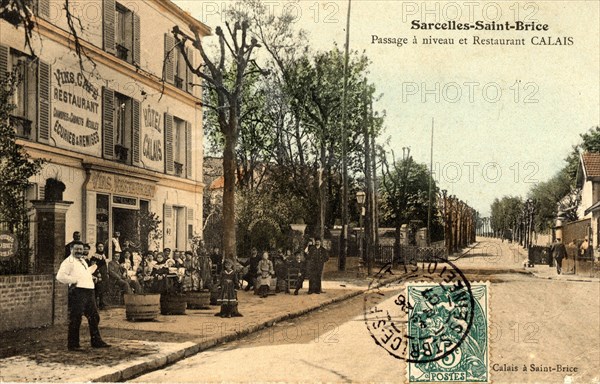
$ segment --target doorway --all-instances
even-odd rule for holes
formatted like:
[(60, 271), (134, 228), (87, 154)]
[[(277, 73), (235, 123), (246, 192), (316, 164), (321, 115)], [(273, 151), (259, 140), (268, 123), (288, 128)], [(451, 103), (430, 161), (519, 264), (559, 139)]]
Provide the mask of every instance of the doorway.
[(120, 232), (120, 244), (123, 248), (126, 240), (128, 240), (133, 243), (135, 247), (139, 247), (139, 228), (137, 220), (137, 210), (113, 207), (113, 232)]

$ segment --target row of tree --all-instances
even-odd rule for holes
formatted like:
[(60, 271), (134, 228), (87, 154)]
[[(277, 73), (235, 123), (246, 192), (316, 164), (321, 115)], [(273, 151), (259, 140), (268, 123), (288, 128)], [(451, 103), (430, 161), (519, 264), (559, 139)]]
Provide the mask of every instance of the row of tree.
[[(373, 110), (372, 104), (378, 97), (375, 86), (368, 81), (370, 61), (365, 55), (351, 50), (348, 55), (335, 44), (329, 51), (315, 51), (311, 49), (305, 32), (293, 30), (293, 15), (274, 16), (259, 0), (247, 0), (230, 9), (225, 31), (217, 27), (216, 34), (219, 40), (216, 59), (211, 59), (198, 34), (192, 38), (175, 29), (174, 34), (181, 52), (185, 54), (186, 42), (192, 41), (203, 57), (205, 65), (191, 68), (204, 82), (205, 133), (213, 152), (222, 154), (224, 178), (223, 213), (223, 245), (226, 258), (236, 254), (236, 239), (241, 236), (242, 249), (257, 217), (283, 228), (294, 222), (305, 221), (309, 234), (323, 237), (343, 217), (344, 201), (344, 162), (349, 171), (348, 195), (353, 197), (357, 191), (367, 191), (365, 222), (372, 239), (377, 237), (376, 224), (398, 227), (412, 219), (426, 220), (429, 203), (428, 195), (430, 174), (426, 166), (408, 159), (397, 161), (374, 141), (383, 131), (385, 113)], [(356, 219), (360, 214), (355, 203), (350, 206), (350, 216)], [(434, 219), (438, 215), (432, 205)]]
[(577, 220), (577, 208), (581, 200), (580, 190), (577, 186), (577, 174), (581, 153), (590, 152), (600, 152), (600, 127), (596, 126), (581, 135), (581, 142), (573, 147), (566, 159), (563, 167), (549, 180), (536, 184), (530, 189), (525, 198), (518, 196), (507, 196), (495, 199), (491, 206), (490, 226), (495, 236), (502, 236), (508, 231), (522, 239), (531, 231), (539, 233), (547, 232), (551, 230), (559, 213), (568, 221)]

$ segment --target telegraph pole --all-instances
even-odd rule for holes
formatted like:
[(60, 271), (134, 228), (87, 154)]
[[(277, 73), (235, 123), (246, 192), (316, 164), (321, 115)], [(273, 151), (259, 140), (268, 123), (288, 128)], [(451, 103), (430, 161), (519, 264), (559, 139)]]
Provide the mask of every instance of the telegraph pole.
[(343, 78), (344, 76), (343, 89), (342, 112), (342, 127), (341, 131), (342, 141), (342, 203), (341, 211), (342, 215), (342, 229), (340, 237), (340, 254), (338, 260), (338, 271), (345, 271), (346, 265), (347, 249), (348, 217), (348, 186), (347, 151), (347, 98), (348, 76), (349, 54), (350, 24), (351, 4), (351, 0), (348, 0), (348, 6), (346, 30), (346, 35), (345, 52)]

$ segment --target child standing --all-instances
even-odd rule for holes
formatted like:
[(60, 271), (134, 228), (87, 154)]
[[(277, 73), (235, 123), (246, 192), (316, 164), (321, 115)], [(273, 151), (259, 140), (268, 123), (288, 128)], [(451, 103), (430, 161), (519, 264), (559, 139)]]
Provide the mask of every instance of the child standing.
[(219, 299), (217, 299), (217, 303), (221, 304), (221, 309), (219, 313), (215, 314), (215, 316), (226, 317), (239, 317), (243, 316), (238, 311), (237, 293), (236, 291), (239, 287), (239, 281), (236, 273), (233, 268), (233, 263), (229, 260), (224, 261), (224, 268), (221, 274), (220, 289)]
[(261, 259), (258, 264), (258, 277), (257, 281), (258, 289), (258, 294), (263, 298), (267, 297), (269, 289), (271, 282), (271, 277), (274, 273), (273, 263), (268, 259), (269, 255), (266, 251), (263, 254)]

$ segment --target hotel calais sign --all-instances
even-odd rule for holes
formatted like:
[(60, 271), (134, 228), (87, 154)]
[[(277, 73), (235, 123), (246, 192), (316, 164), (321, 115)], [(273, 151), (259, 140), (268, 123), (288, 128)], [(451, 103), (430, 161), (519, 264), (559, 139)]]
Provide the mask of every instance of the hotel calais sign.
[(163, 117), (163, 113), (159, 112), (150, 104), (142, 105), (142, 122), (141, 126), (142, 150), (142, 162), (145, 168), (160, 171), (164, 170), (163, 156), (164, 148)]
[(52, 135), (58, 146), (78, 152), (99, 156), (101, 149), (100, 131), (101, 111), (99, 88), (90, 82), (82, 73), (63, 68), (56, 68), (52, 73)]
[(96, 171), (92, 171), (88, 185), (88, 189), (96, 191), (129, 196), (152, 199), (155, 194), (156, 188), (154, 184), (124, 176), (101, 172)]

